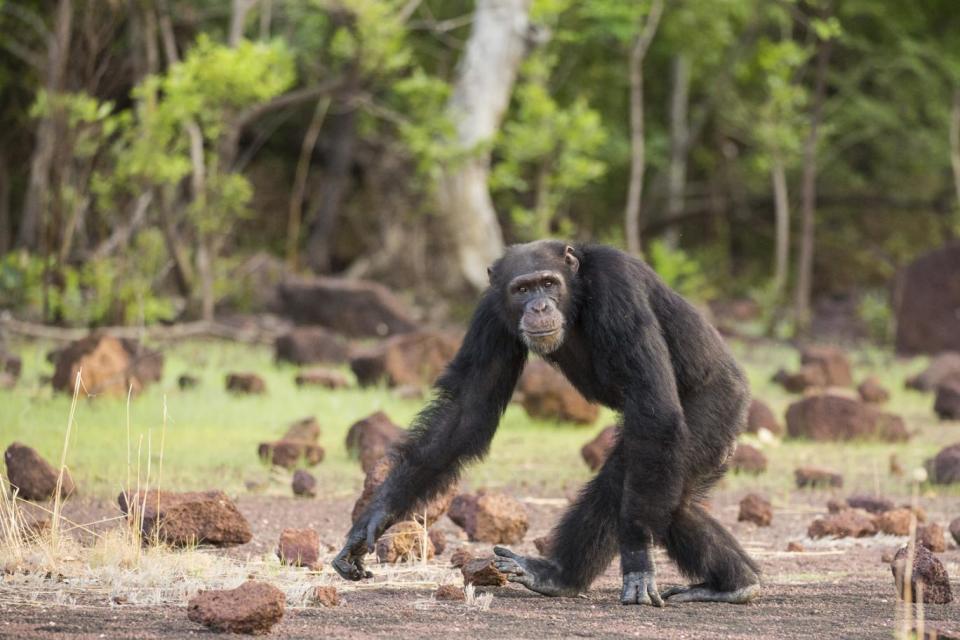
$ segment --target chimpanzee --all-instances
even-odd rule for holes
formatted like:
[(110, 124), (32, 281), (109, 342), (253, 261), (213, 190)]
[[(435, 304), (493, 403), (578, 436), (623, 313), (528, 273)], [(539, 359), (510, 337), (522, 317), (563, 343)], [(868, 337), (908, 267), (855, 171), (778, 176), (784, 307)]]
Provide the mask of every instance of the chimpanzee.
[[(749, 395), (745, 377), (717, 333), (691, 304), (668, 287), (645, 262), (610, 247), (570, 245), (552, 239), (512, 246), (489, 270), (490, 286), (482, 296), (460, 350), (435, 385), (435, 399), (418, 415), (406, 441), (395, 450), (392, 471), (367, 509), (351, 529), (333, 567), (346, 579), (371, 577), (362, 560), (388, 525), (406, 516), (417, 500), (431, 497), (455, 480), (463, 463), (484, 456), (531, 350), (559, 368), (583, 395), (623, 414), (618, 439), (601, 470), (587, 485), (554, 531), (550, 558), (524, 557), (497, 546), (495, 564), (512, 581), (547, 596), (572, 596), (585, 591), (619, 551), (623, 578), (622, 603), (663, 606), (665, 602), (709, 601), (745, 604), (760, 595), (759, 569), (734, 538), (701, 504), (708, 490), (722, 477), (745, 418)], [(657, 591), (651, 545), (662, 544), (685, 576), (697, 579), (697, 584)]]

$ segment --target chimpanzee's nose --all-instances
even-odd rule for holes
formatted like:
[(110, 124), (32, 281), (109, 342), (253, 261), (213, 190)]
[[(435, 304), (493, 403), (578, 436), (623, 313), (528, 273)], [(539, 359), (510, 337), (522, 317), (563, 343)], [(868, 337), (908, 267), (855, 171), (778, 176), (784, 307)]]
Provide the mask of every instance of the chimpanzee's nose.
[(548, 306), (546, 300), (542, 299), (539, 299), (532, 302), (532, 310), (537, 313), (542, 313), (546, 311)]

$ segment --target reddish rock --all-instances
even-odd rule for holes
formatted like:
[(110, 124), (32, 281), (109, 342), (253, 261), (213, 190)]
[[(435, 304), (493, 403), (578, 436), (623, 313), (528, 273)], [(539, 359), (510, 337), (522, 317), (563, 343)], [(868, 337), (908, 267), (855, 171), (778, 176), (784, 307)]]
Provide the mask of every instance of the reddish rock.
[(729, 467), (735, 472), (740, 473), (760, 474), (766, 471), (768, 463), (765, 455), (758, 449), (750, 445), (742, 443), (738, 443), (735, 450), (728, 463)]
[(516, 388), (522, 396), (522, 405), (528, 414), (533, 418), (588, 424), (595, 422), (599, 414), (599, 406), (589, 402), (577, 391), (561, 372), (543, 360), (532, 360), (527, 363)]
[(846, 501), (849, 507), (862, 509), (871, 513), (877, 514), (885, 512), (895, 508), (893, 501), (887, 498), (864, 495), (855, 495), (847, 498)]
[(272, 585), (250, 580), (233, 590), (221, 590), (201, 591), (188, 602), (188, 618), (193, 621), (216, 631), (223, 632), (247, 634), (266, 634), (283, 617), (285, 606), (285, 597), (282, 591)]
[(822, 369), (816, 365), (807, 365), (801, 366), (798, 371), (791, 373), (781, 369), (773, 376), (772, 380), (782, 386), (788, 391), (794, 393), (800, 393), (812, 388), (823, 388), (827, 386), (827, 379)]
[(178, 387), (184, 391), (196, 388), (200, 383), (200, 379), (194, 375), (184, 374), (178, 377)]
[(6, 373), (15, 381), (20, 377), (22, 370), (22, 359), (18, 356), (7, 352), (0, 349), (0, 372)]
[(850, 509), (816, 519), (808, 528), (808, 537), (815, 538), (831, 537), (838, 538), (852, 537), (857, 538), (875, 535), (877, 530), (872, 517), (867, 512), (857, 509)]
[(491, 556), (486, 558), (475, 559), (468, 562), (461, 567), (461, 571), (465, 585), (472, 584), (476, 586), (504, 586), (508, 583), (507, 576), (499, 571), (494, 564), (494, 560)]
[(489, 493), (481, 491), (474, 496), (467, 494), (458, 496), (451, 505), (449, 517), (466, 531), (470, 540), (500, 544), (512, 544), (521, 541), (526, 533), (529, 525), (527, 514), (522, 504), (511, 496), (501, 493)]
[(744, 497), (740, 502), (740, 508), (738, 517), (738, 521), (743, 521), (752, 522), (757, 525), (763, 527), (769, 526), (773, 518), (772, 506), (769, 500), (762, 496), (751, 493)]
[(231, 373), (226, 376), (225, 382), (226, 390), (233, 393), (240, 394), (262, 394), (266, 393), (266, 383), (261, 377), (253, 373)]
[(298, 387), (320, 387), (332, 390), (347, 388), (350, 384), (348, 378), (341, 372), (334, 370), (318, 368), (314, 368), (297, 373), (295, 378), (295, 382)]
[(910, 389), (927, 392), (934, 391), (943, 381), (960, 375), (960, 352), (951, 352), (947, 351), (939, 354), (932, 358), (928, 366), (921, 372), (907, 379), (905, 386)]
[(788, 543), (786, 551), (791, 552), (804, 552), (805, 550), (804, 546), (798, 542), (793, 541)]
[(554, 540), (552, 535), (545, 535), (534, 539), (533, 543), (539, 554), (543, 557), (550, 557), (553, 551)]
[(432, 384), (456, 354), (460, 346), (461, 338), (457, 335), (448, 332), (434, 331), (420, 331), (392, 337), (379, 345), (356, 352), (350, 363), (351, 367), (361, 387), (384, 383), (390, 387), (400, 387), (407, 386), (424, 387)]
[(142, 518), (142, 536), (145, 541), (152, 541), (155, 537), (161, 542), (175, 546), (184, 546), (200, 543), (222, 546), (247, 543), (253, 538), (249, 524), (231, 499), (221, 491), (189, 492), (180, 493), (151, 490), (147, 493), (142, 491), (131, 496), (131, 502), (137, 507), (132, 510), (128, 509), (127, 494), (121, 493), (117, 499), (122, 512), (132, 518)]
[(876, 376), (870, 376), (863, 381), (857, 388), (859, 395), (864, 402), (875, 404), (882, 404), (887, 402), (890, 397), (889, 391), (882, 385)]
[(949, 527), (949, 531), (955, 542), (960, 547), (960, 516), (950, 522)]
[[(946, 604), (952, 601), (952, 594), (948, 575), (946, 569), (940, 560), (927, 548), (918, 544), (914, 549), (912, 569), (910, 573), (910, 601), (917, 600), (918, 584), (923, 584), (923, 602), (927, 604)], [(891, 567), (898, 595), (901, 599), (905, 599), (904, 588), (907, 582), (906, 570), (909, 554), (909, 547), (905, 545), (899, 549), (894, 557)]]
[[(418, 502), (411, 511), (412, 519), (422, 524), (425, 516), (426, 520), (426, 526), (430, 527), (446, 513), (458, 490), (458, 485), (454, 484), (427, 502)], [(363, 513), (382, 483), (386, 480), (392, 465), (390, 458), (382, 458), (366, 476), (362, 492), (355, 504), (352, 511), (352, 521), (355, 523)]]
[(918, 527), (916, 535), (917, 543), (927, 548), (934, 553), (941, 553), (946, 551), (946, 544), (945, 533), (943, 527), (935, 522)]
[(906, 473), (896, 454), (891, 454), (889, 458), (888, 468), (891, 475), (897, 477), (901, 477)]
[(761, 429), (765, 429), (778, 436), (784, 434), (784, 427), (777, 419), (771, 408), (763, 402), (754, 398), (751, 402), (748, 414), (746, 432), (757, 434)]
[(258, 446), (258, 456), (267, 463), (287, 469), (293, 469), (302, 463), (309, 466), (313, 466), (322, 462), (325, 456), (325, 450), (319, 445), (297, 440), (278, 440), (278, 441), (262, 443)]
[(942, 420), (960, 420), (960, 374), (957, 374), (943, 381), (937, 386), (934, 410), (938, 417)]
[(584, 460), (592, 471), (598, 471), (605, 461), (610, 451), (616, 443), (619, 428), (615, 424), (605, 428), (592, 440), (583, 446), (581, 450), (581, 455)]
[(880, 514), (875, 518), (875, 523), (879, 531), (885, 534), (899, 536), (907, 536), (910, 532), (910, 525), (913, 515), (909, 508), (900, 508), (887, 511)]
[(442, 555), (446, 548), (446, 536), (442, 531), (436, 528), (431, 528), (428, 533), (429, 538), (433, 545), (436, 555)]
[(331, 586), (316, 586), (311, 593), (311, 601), (313, 604), (325, 607), (337, 607), (340, 603), (340, 598), (335, 587)]
[(321, 428), (315, 417), (309, 416), (291, 423), (282, 438), (283, 440), (316, 443), (321, 435)]
[(292, 490), (294, 495), (304, 497), (315, 497), (316, 493), (316, 486), (317, 482), (314, 476), (307, 471), (302, 469), (297, 469), (294, 473), (292, 480)]
[(820, 468), (810, 467), (803, 467), (795, 470), (795, 480), (798, 488), (813, 487), (843, 487), (843, 478), (841, 474)]
[(281, 312), (299, 325), (319, 325), (348, 336), (357, 337), (380, 337), (413, 331), (417, 326), (408, 310), (385, 286), (369, 281), (322, 277), (288, 279), (277, 288)]
[(833, 499), (828, 500), (827, 505), (828, 512), (832, 514), (848, 509), (850, 506), (846, 500), (833, 498)]
[(379, 411), (358, 421), (351, 426), (346, 437), (346, 447), (348, 452), (359, 459), (364, 472), (369, 474), (380, 460), (391, 450), (394, 445), (402, 441), (407, 432), (391, 421), (384, 412)]
[(465, 601), (465, 596), (464, 589), (455, 585), (448, 585), (439, 585), (434, 594), (435, 601)]
[(801, 366), (813, 365), (820, 368), (823, 373), (826, 386), (839, 387), (851, 387), (853, 382), (850, 363), (844, 351), (838, 347), (818, 345), (812, 345), (801, 349)]
[(474, 558), (473, 554), (465, 548), (459, 548), (451, 554), (450, 563), (452, 567), (458, 568), (462, 567), (473, 560)]
[(960, 441), (943, 449), (932, 459), (926, 461), (925, 466), (928, 472), (930, 481), (936, 484), (948, 484), (960, 482)]
[(933, 354), (951, 350), (960, 352), (960, 316), (956, 313), (960, 305), (960, 280), (957, 276), (960, 271), (960, 243), (955, 242), (921, 256), (897, 274), (894, 296), (896, 319), (896, 351), (901, 354), (929, 353)]
[(54, 390), (73, 394), (78, 371), (82, 371), (81, 393), (87, 395), (126, 395), (131, 388), (134, 393), (138, 393), (148, 384), (161, 378), (164, 357), (158, 352), (141, 347), (135, 340), (121, 340), (102, 334), (95, 333), (76, 341), (55, 352), (55, 370), (51, 381)]
[(307, 567), (313, 570), (319, 570), (322, 565), (319, 556), (320, 538), (318, 533), (314, 530), (309, 528), (300, 529), (286, 528), (281, 533), (276, 553), (282, 564), (300, 567)]
[(790, 405), (787, 411), (787, 431), (790, 436), (796, 438), (807, 438), (819, 441), (839, 441), (864, 438), (878, 438), (888, 441), (899, 441), (907, 439), (908, 435), (902, 420), (898, 417), (891, 414), (884, 414), (871, 406), (835, 393), (828, 392), (808, 396)]
[(403, 521), (389, 527), (379, 539), (376, 544), (376, 554), (379, 562), (394, 563), (423, 558), (430, 560), (435, 556), (435, 549), (432, 541), (420, 524), (413, 521)]
[[(59, 475), (59, 471), (44, 459), (32, 448), (15, 441), (6, 449), (4, 457), (7, 478), (12, 486), (16, 488), (18, 497), (32, 501), (44, 501), (55, 496)], [(68, 470), (64, 469), (60, 494), (64, 499), (75, 491), (75, 486)]]
[(323, 327), (309, 326), (295, 328), (275, 340), (275, 356), (277, 361), (283, 361), (301, 365), (323, 363), (339, 363), (346, 362), (348, 358), (348, 346), (345, 340)]

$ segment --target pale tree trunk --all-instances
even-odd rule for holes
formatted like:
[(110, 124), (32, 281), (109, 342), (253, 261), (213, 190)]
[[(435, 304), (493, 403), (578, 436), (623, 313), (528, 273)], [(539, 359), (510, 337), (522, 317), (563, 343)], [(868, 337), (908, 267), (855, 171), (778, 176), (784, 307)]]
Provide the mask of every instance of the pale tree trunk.
[(953, 174), (954, 184), (957, 197), (956, 207), (960, 212), (960, 87), (954, 89), (950, 118), (949, 131), (949, 140), (951, 163)]
[(474, 288), (481, 289), (487, 286), (487, 267), (502, 254), (504, 241), (487, 185), (490, 161), (489, 144), (497, 132), (508, 104), (518, 69), (525, 52), (525, 39), (529, 25), (530, 0), (477, 0), (471, 30), (459, 67), (447, 112), (455, 126), (457, 148), (471, 155), (443, 171), (438, 183), (438, 204), (446, 217), (455, 249), (459, 276)]
[(243, 36), (245, 21), (250, 10), (257, 4), (257, 0), (232, 0), (232, 4), (231, 17), (228, 38), (228, 43), (230, 47), (236, 47)]
[[(59, 108), (53, 105), (52, 112), (40, 120), (37, 126), (36, 141), (31, 162), (31, 168), (18, 237), (18, 245), (28, 249), (37, 249), (42, 230), (42, 217), (49, 204), (51, 170), (61, 129)], [(49, 37), (44, 87), (51, 100), (63, 91), (67, 58), (71, 39), (73, 8), (71, 0), (60, 0), (57, 7), (53, 30)]]
[(330, 98), (323, 98), (318, 102), (303, 140), (297, 165), (289, 207), (286, 252), (287, 265), (295, 271), (298, 267), (298, 250), (302, 216), (302, 208), (311, 158), (330, 104)]
[(646, 161), (645, 144), (643, 89), (643, 61), (658, 27), (664, 4), (662, 0), (652, 0), (650, 10), (645, 19), (631, 50), (629, 62), (630, 94), (631, 166), (627, 200), (624, 213), (625, 223), (626, 244), (629, 251), (637, 256), (641, 253), (640, 220), (644, 174)]
[(690, 74), (690, 63), (685, 55), (676, 55), (673, 60), (672, 71), (673, 76), (670, 109), (670, 161), (668, 175), (668, 192), (667, 213), (668, 225), (664, 238), (668, 246), (676, 248), (679, 240), (679, 232), (675, 222), (682, 216), (684, 208), (684, 195), (687, 167), (687, 153), (689, 141), (689, 128), (688, 117)]
[(815, 84), (810, 121), (810, 129), (804, 146), (801, 203), (802, 227), (794, 312), (796, 333), (799, 337), (805, 334), (809, 325), (815, 237), (816, 188), (817, 168), (817, 145), (825, 97), (828, 67), (832, 45), (831, 41), (819, 42), (816, 59)]
[(786, 283), (789, 257), (789, 206), (785, 167), (779, 155), (775, 155), (772, 162), (771, 173), (775, 203), (775, 251), (773, 288), (777, 301), (781, 300)]

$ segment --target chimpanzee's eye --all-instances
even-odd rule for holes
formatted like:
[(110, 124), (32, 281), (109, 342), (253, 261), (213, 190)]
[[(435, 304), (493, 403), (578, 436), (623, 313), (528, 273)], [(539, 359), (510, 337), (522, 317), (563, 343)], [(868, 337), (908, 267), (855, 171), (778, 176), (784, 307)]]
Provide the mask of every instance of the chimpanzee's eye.
[(522, 286), (518, 288), (518, 293), (522, 294), (526, 294), (528, 292), (528, 288), (526, 286)]
[(546, 288), (550, 288), (553, 286), (553, 282), (550, 280), (546, 280), (544, 283), (544, 287)]

